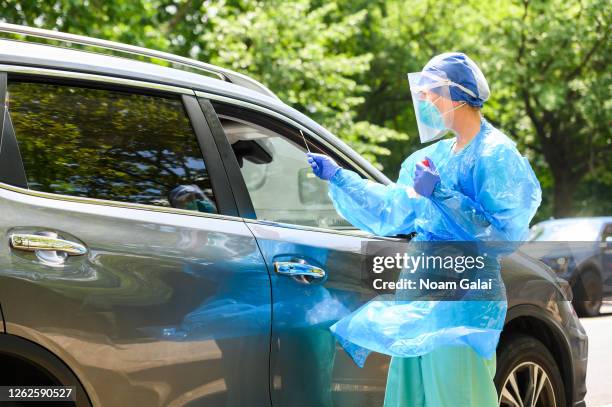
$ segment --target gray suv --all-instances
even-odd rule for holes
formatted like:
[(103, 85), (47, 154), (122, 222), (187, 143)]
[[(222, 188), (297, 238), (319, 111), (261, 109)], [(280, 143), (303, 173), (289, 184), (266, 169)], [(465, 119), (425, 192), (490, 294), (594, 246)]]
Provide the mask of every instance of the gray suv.
[[(28, 36), (34, 41), (0, 40), (0, 97), (1, 101), (0, 198), (0, 385), (73, 386), (78, 406), (382, 406), (389, 358), (374, 354), (360, 370), (333, 339), (328, 326), (377, 295), (361, 281), (364, 242), (383, 241), (390, 246), (406, 242), (406, 237), (376, 237), (355, 229), (335, 213), (324, 183), (313, 176), (304, 157), (306, 148), (333, 156), (343, 166), (379, 183), (390, 183), (387, 178), (323, 127), (285, 104), (258, 82), (232, 71), (166, 53), (91, 38), (1, 23), (1, 32)], [(588, 339), (570, 304), (571, 290), (540, 262), (518, 252), (505, 259), (501, 267), (510, 305), (498, 350), (496, 383), (502, 406), (584, 406)]]

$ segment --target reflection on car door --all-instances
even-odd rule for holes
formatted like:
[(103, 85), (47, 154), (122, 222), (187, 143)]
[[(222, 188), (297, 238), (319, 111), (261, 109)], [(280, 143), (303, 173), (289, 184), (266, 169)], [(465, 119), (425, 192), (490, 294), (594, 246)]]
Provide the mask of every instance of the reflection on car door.
[[(332, 324), (375, 296), (374, 290), (362, 283), (363, 243), (374, 239), (353, 229), (337, 214), (327, 194), (327, 185), (313, 176), (305, 158), (304, 142), (294, 128), (263, 114), (226, 104), (213, 103), (236, 160), (229, 160), (240, 168), (242, 180), (232, 179), (233, 188), (241, 190), (237, 183), (244, 182), (256, 219), (246, 221), (255, 236), (265, 258), (272, 282), (273, 316), (271, 371), (272, 402), (274, 406), (380, 406), (383, 402), (389, 358), (378, 354), (371, 354), (364, 368), (358, 368), (336, 342), (329, 329)], [(315, 143), (309, 149), (318, 150)]]
[[(134, 92), (40, 83), (9, 82), (10, 115), (14, 126), (4, 137), (17, 137), (29, 189), (0, 183), (0, 234), (6, 240), (0, 247), (0, 294), (8, 332), (39, 343), (64, 359), (81, 379), (95, 406), (154, 406), (181, 405), (234, 406), (270, 404), (267, 376), (269, 361), (271, 304), (269, 276), (254, 237), (241, 219), (229, 216), (235, 203), (223, 199), (231, 193), (216, 150), (206, 149), (213, 142), (202, 128), (206, 123), (195, 98), (186, 96), (138, 94)], [(52, 243), (61, 240), (84, 250), (67, 255), (64, 251), (44, 250), (24, 251), (24, 242), (43, 238)], [(172, 206), (171, 191), (180, 191), (182, 210)], [(182, 192), (201, 191), (188, 196)]]

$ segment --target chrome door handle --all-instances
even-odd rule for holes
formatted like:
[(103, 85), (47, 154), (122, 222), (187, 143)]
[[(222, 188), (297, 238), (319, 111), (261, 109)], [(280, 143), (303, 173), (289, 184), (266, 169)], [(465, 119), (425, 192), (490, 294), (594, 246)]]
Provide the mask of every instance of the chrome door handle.
[(11, 247), (17, 250), (30, 251), (59, 251), (73, 256), (84, 255), (87, 251), (86, 247), (80, 244), (66, 240), (51, 236), (28, 234), (11, 234), (9, 237)]
[(274, 268), (276, 273), (284, 275), (299, 277), (311, 277), (315, 279), (323, 279), (326, 275), (326, 271), (318, 267), (302, 263), (296, 262), (286, 262), (278, 261), (274, 263)]

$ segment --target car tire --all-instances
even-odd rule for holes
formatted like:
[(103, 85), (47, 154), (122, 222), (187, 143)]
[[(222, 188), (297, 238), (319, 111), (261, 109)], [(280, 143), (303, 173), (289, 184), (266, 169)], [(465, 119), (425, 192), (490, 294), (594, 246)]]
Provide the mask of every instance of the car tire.
[[(564, 384), (557, 364), (551, 353), (542, 342), (531, 336), (516, 333), (505, 338), (499, 344), (497, 354), (497, 371), (494, 379), (498, 394), (499, 405), (504, 407), (517, 405), (551, 407), (566, 407), (566, 401)], [(533, 388), (540, 388), (540, 392), (533, 392)], [(537, 393), (536, 403), (531, 403)]]
[(589, 270), (580, 274), (573, 286), (574, 296), (573, 305), (577, 314), (581, 317), (594, 317), (599, 315), (602, 302), (602, 283), (598, 274), (595, 271)]

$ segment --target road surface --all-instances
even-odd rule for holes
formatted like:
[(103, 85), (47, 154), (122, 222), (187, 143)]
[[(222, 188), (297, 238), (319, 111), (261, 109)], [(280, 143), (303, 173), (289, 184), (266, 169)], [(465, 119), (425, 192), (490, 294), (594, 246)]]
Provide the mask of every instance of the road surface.
[(589, 339), (589, 344), (587, 376), (587, 388), (586, 403), (588, 407), (612, 407), (612, 301), (602, 306), (602, 315), (594, 318), (581, 318), (581, 322), (587, 332)]

